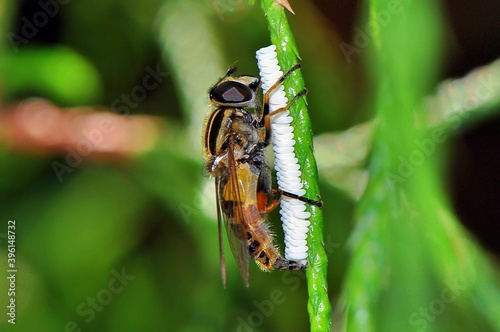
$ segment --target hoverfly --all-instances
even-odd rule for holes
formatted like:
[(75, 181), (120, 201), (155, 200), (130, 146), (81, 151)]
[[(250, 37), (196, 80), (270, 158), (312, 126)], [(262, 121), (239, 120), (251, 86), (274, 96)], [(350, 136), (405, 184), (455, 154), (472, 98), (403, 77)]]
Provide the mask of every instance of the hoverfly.
[(320, 206), (319, 202), (278, 190), (273, 190), (271, 172), (266, 162), (263, 149), (269, 145), (271, 136), (270, 116), (285, 111), (299, 98), (308, 92), (304, 88), (283, 108), (269, 112), (269, 96), (292, 72), (301, 67), (297, 64), (280, 77), (277, 81), (263, 96), (263, 111), (257, 98), (261, 83), (258, 78), (248, 75), (233, 77), (236, 67), (231, 67), (224, 76), (209, 90), (209, 97), (214, 109), (208, 116), (205, 122), (203, 134), (203, 145), (206, 171), (215, 178), (215, 185), (217, 201), (218, 227), (222, 280), (226, 285), (226, 271), (221, 224), (223, 220), (232, 252), (235, 257), (243, 279), (248, 288), (249, 282), (249, 256), (253, 257), (261, 270), (270, 271), (274, 269), (285, 270), (301, 270), (307, 268), (307, 263), (286, 259), (281, 255), (274, 242), (274, 238), (266, 223), (265, 216), (278, 205), (281, 194)]

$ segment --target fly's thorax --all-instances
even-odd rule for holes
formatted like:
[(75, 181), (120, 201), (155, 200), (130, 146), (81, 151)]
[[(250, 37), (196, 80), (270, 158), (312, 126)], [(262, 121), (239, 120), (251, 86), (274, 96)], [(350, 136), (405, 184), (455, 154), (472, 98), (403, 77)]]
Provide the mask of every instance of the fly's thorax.
[(206, 169), (210, 174), (215, 175), (227, 165), (227, 156), (230, 143), (233, 153), (233, 159), (237, 161), (250, 159), (262, 149), (264, 144), (265, 134), (255, 116), (244, 109), (236, 108), (227, 108), (221, 107), (210, 113), (205, 122), (203, 138), (203, 144)]
[[(242, 109), (240, 109), (235, 112), (231, 126), (231, 132), (234, 133), (235, 153), (235, 160), (242, 159), (249, 159), (257, 151), (262, 149), (265, 137), (263, 130), (254, 115)], [(236, 154), (236, 147), (240, 150)]]

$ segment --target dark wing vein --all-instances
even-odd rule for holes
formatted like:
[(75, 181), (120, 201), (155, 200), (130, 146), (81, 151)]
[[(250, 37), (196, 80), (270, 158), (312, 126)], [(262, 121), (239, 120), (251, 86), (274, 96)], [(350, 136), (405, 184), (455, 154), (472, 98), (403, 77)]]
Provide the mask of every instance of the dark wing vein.
[(226, 265), (224, 252), (224, 248), (222, 232), (222, 220), (226, 220), (224, 216), (221, 212), (220, 191), (220, 186), (221, 180), (220, 176), (215, 178), (216, 202), (217, 209), (218, 227), (219, 249), (220, 258), (221, 272), (222, 281), (225, 289), (226, 286), (226, 279), (227, 281), (226, 272)]
[(236, 168), (237, 168), (234, 158), (234, 144), (231, 137), (229, 142), (228, 151), (228, 180), (227, 184), (230, 195), (228, 196), (233, 199), (232, 206), (233, 210), (230, 216), (225, 216), (225, 225), (231, 250), (236, 260), (243, 280), (248, 288), (249, 282), (249, 255), (246, 240), (246, 231), (247, 223), (245, 219), (245, 215), (243, 209), (243, 203), (241, 199), (242, 195), (240, 193), (241, 188), (239, 184)]

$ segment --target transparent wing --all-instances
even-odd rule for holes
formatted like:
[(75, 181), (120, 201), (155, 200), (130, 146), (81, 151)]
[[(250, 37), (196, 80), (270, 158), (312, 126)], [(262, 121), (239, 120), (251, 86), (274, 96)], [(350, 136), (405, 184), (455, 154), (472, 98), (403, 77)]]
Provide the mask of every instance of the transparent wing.
[[(235, 258), (245, 285), (248, 287), (249, 283), (249, 255), (246, 240), (246, 232), (247, 224), (243, 209), (240, 192), (241, 188), (239, 185), (234, 158), (232, 141), (231, 140), (228, 149), (228, 171), (226, 181), (219, 180), (216, 185), (218, 193), (219, 227), (219, 236), (222, 233), (220, 224), (223, 219), (231, 250)], [(225, 261), (223, 264), (223, 252), (221, 249), (221, 269), (223, 269), (223, 282), (225, 277)], [(220, 236), (220, 244), (222, 247), (222, 239)]]
[(221, 180), (220, 176), (215, 178), (216, 202), (217, 209), (218, 227), (219, 249), (220, 258), (221, 272), (222, 281), (225, 289), (226, 287), (227, 276), (226, 273), (226, 264), (225, 259), (223, 239), (222, 232), (222, 220), (224, 220), (224, 217), (221, 211), (220, 192), (220, 186)]

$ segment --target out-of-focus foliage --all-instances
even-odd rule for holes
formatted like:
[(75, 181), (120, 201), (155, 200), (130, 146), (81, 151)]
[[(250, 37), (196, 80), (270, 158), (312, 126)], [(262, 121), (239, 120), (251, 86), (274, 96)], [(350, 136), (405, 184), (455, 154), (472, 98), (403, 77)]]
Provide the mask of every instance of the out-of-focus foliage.
[[(428, 113), (419, 105), (436, 80), (435, 75), (441, 52), (443, 26), (438, 5), (433, 1), (402, 1), (395, 9), (393, 1), (370, 1), (368, 11), (370, 24), (378, 24), (382, 15), (392, 15), (387, 27), (374, 36), (368, 60), (376, 91), (377, 123), (369, 169), (368, 187), (357, 209), (358, 224), (350, 244), (353, 254), (343, 293), (347, 309), (346, 326), (348, 331), (460, 330), (477, 328), (481, 330), (500, 329), (500, 322), (497, 315), (500, 309), (500, 290), (484, 255), (464, 233), (451, 211), (443, 192), (436, 165), (436, 151), (444, 133), (436, 134), (436, 130), (422, 131), (415, 124), (416, 117), (426, 120)], [(420, 35), (428, 36), (425, 46), (415, 42)], [(453, 314), (439, 316), (448, 308)]]
[[(200, 144), (203, 119), (208, 111), (207, 90), (236, 60), (239, 73), (257, 75), (254, 52), (270, 43), (266, 24), (257, 2), (252, 7), (244, 0), (159, 0), (142, 3), (131, 1), (46, 1), (53, 7), (43, 7), (37, 2), (0, 0), (0, 173), (0, 302), (2, 306), (0, 325), (2, 331), (160, 331), (303, 331), (308, 329), (307, 292), (304, 273), (261, 273), (252, 262), (251, 285), (247, 290), (227, 249), (228, 286), (223, 290), (220, 278), (213, 181), (204, 178)], [(406, 331), (435, 330), (500, 331), (495, 315), (499, 311), (498, 285), (482, 250), (464, 234), (451, 210), (437, 171), (446, 166), (447, 140), (435, 145), (434, 151), (402, 185), (385, 180), (389, 171), (397, 175), (401, 155), (408, 160), (415, 149), (414, 140), (424, 141), (441, 129), (452, 137), (456, 122), (430, 122), (430, 130), (421, 124), (428, 119), (424, 111), (433, 111), (424, 97), (433, 94), (440, 79), (439, 67), (446, 55), (441, 52), (447, 22), (437, 3), (409, 1), (413, 9), (399, 13), (362, 47), (356, 44), (369, 19), (391, 5), (383, 1), (363, 1), (353, 32), (355, 51), (347, 57), (340, 36), (326, 16), (311, 2), (290, 1), (296, 15), (288, 15), (300, 54), (310, 116), (317, 143), (323, 206), (325, 248), (329, 261), (328, 279), (331, 303), (337, 306), (332, 321), (354, 331)], [(81, 126), (81, 144), (56, 146), (47, 152), (23, 146), (13, 128), (26, 128), (26, 133), (48, 144), (59, 139), (64, 126), (41, 136), (42, 129), (53, 124), (52, 119), (40, 117), (38, 126), (23, 127), (23, 118), (16, 117), (19, 105), (29, 97), (46, 98), (69, 114), (80, 105), (121, 115), (131, 123), (139, 113), (161, 122), (161, 134), (153, 146), (132, 155), (103, 154), (93, 147), (111, 136), (119, 143), (121, 131)], [(7, 221), (16, 219), (16, 326), (7, 323)], [(498, 110), (498, 99), (492, 98), (482, 117), (458, 117), (460, 126), (485, 119)], [(269, 217), (281, 242), (277, 213)], [(328, 152), (342, 153), (337, 143), (345, 144), (346, 156), (330, 156)], [(412, 128), (412, 111), (419, 115)], [(37, 21), (36, 32), (26, 26)], [(348, 129), (370, 119), (370, 124)]]
[(0, 70), (6, 83), (3, 87), (6, 99), (17, 99), (29, 96), (34, 92), (46, 98), (58, 101), (61, 105), (90, 104), (98, 102), (102, 89), (97, 72), (87, 60), (69, 48), (54, 47), (50, 48), (37, 48), (33, 47), (24, 49), (14, 54), (5, 53)]

